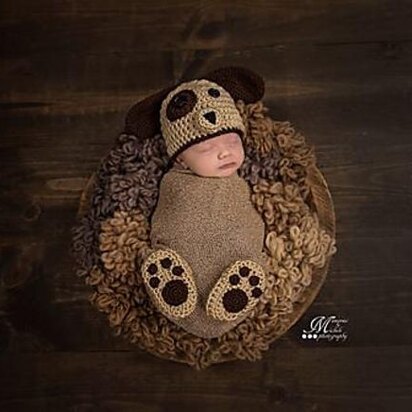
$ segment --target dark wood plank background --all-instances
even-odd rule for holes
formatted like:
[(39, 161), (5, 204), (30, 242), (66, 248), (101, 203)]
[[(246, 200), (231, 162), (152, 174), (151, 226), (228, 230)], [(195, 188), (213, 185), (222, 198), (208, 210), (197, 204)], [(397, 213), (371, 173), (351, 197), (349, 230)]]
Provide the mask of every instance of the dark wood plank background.
[[(0, 288), (0, 410), (5, 411), (252, 411), (408, 411), (412, 400), (411, 266), (412, 262), (412, 114), (412, 2), (371, 0), (257, 1), (221, 2), (217, 1), (55, 0), (2, 0), (0, 7), (1, 46), (0, 87), (1, 101)], [(256, 70), (267, 80), (265, 101), (273, 118), (291, 121), (316, 147), (319, 167), (329, 184), (336, 208), (338, 252), (319, 296), (300, 321), (269, 350), (261, 361), (228, 363), (197, 372), (187, 366), (161, 360), (139, 350), (123, 339), (114, 337), (105, 318), (86, 301), (90, 290), (75, 276), (68, 246), (82, 188), (119, 133), (126, 110), (137, 100), (184, 76), (191, 76), (227, 64), (241, 64)], [(343, 344), (310, 343), (299, 336), (313, 316), (334, 314), (348, 320), (349, 339)]]

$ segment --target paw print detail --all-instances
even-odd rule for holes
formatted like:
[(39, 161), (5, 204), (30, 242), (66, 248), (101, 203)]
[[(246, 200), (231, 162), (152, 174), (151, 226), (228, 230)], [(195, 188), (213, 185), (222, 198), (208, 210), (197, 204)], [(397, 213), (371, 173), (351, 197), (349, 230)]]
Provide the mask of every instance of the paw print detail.
[(244, 277), (248, 276), (250, 272), (250, 268), (249, 268), (246, 266), (242, 266), (239, 270), (239, 272), (240, 276)]
[(195, 307), (197, 300), (197, 291), (190, 265), (178, 253), (170, 249), (161, 249), (150, 254), (142, 266), (142, 276), (147, 290), (156, 306), (166, 315), (179, 318), (185, 317), (192, 313)]
[(171, 258), (167, 257), (160, 260), (161, 267), (162, 266), (164, 268), (169, 269), (172, 264)]
[(253, 309), (259, 301), (259, 297), (262, 295), (266, 285), (266, 276), (262, 267), (256, 262), (249, 260), (237, 261), (228, 267), (224, 272), (210, 293), (207, 301), (206, 308), (208, 315), (223, 321), (233, 321)]

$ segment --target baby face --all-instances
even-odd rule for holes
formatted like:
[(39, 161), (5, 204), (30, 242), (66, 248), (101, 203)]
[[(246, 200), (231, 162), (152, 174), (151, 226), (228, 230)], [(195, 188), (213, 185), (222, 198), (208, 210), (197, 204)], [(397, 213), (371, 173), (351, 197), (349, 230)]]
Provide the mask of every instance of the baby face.
[(177, 157), (177, 161), (185, 167), (190, 169), (195, 173), (201, 176), (208, 177), (223, 177), (230, 176), (236, 172), (242, 164), (245, 156), (241, 138), (236, 132), (229, 132), (193, 145), (188, 148)]

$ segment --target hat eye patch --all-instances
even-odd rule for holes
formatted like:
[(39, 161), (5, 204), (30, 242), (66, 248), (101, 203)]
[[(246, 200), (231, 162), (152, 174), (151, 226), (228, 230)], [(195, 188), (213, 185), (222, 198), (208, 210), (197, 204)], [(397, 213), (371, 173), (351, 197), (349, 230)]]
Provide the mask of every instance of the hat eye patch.
[(170, 101), (167, 106), (166, 115), (169, 121), (174, 121), (184, 116), (192, 111), (195, 106), (197, 101), (197, 97), (195, 93), (191, 90), (185, 89), (176, 94)]

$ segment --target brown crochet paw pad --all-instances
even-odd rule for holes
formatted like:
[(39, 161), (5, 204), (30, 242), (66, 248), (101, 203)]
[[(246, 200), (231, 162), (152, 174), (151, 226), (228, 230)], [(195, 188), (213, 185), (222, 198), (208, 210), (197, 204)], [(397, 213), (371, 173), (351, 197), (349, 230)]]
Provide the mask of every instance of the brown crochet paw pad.
[(266, 286), (266, 277), (263, 268), (255, 262), (250, 260), (237, 261), (226, 269), (210, 293), (207, 301), (206, 308), (208, 315), (223, 321), (232, 321), (238, 318), (255, 307)]
[(197, 300), (197, 291), (190, 266), (183, 258), (174, 251), (169, 249), (163, 249), (156, 251), (149, 255), (142, 266), (142, 274), (143, 280), (147, 289), (153, 298), (155, 304), (164, 314), (179, 318), (185, 317), (192, 313), (195, 307)]

